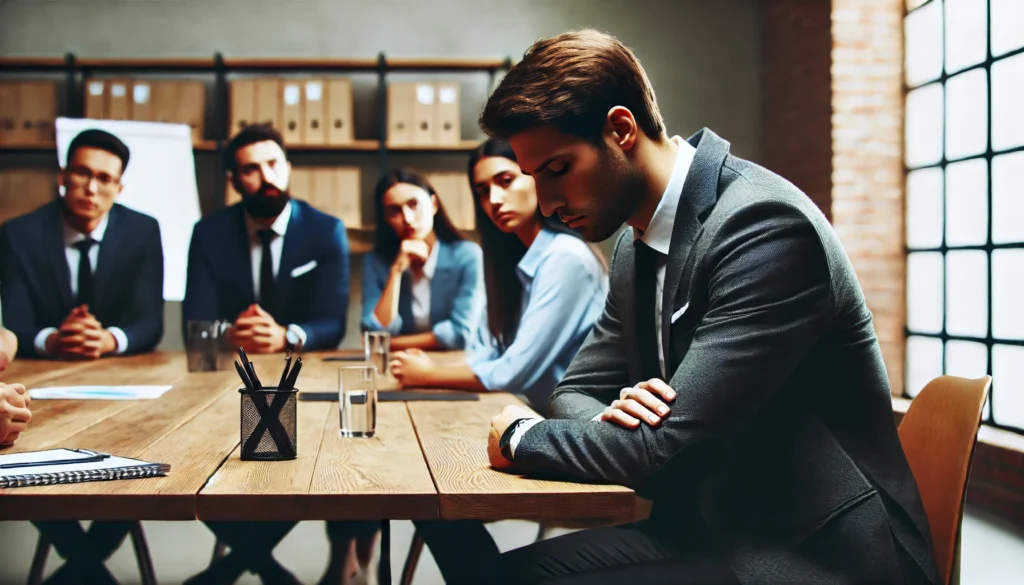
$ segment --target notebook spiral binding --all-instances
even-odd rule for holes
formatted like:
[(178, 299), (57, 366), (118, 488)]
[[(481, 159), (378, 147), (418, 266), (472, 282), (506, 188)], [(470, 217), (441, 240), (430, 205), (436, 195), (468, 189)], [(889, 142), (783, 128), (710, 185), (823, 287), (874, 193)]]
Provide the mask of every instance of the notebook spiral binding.
[(0, 488), (27, 487), (93, 481), (132, 479), (158, 476), (166, 474), (170, 470), (170, 466), (165, 464), (151, 464), (135, 466), (84, 471), (72, 471), (56, 473), (27, 474), (12, 476), (0, 477)]

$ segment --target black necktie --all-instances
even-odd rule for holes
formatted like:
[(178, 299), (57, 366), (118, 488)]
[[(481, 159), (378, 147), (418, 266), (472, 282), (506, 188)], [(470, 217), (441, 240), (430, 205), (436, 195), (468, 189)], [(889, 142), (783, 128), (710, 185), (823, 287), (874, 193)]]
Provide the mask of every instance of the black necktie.
[(73, 246), (80, 252), (77, 277), (77, 305), (92, 305), (93, 299), (94, 288), (92, 266), (89, 256), (89, 251), (97, 242), (89, 237), (85, 239), (74, 243)]
[(268, 312), (273, 312), (274, 304), (275, 282), (273, 272), (273, 259), (271, 251), (271, 243), (275, 236), (274, 232), (268, 229), (259, 231), (258, 234), (262, 242), (262, 252), (260, 286), (260, 306)]
[(655, 325), (656, 280), (657, 264), (659, 253), (638, 239), (634, 242), (635, 258), (635, 298), (637, 343), (643, 380), (662, 377), (658, 355), (657, 332)]

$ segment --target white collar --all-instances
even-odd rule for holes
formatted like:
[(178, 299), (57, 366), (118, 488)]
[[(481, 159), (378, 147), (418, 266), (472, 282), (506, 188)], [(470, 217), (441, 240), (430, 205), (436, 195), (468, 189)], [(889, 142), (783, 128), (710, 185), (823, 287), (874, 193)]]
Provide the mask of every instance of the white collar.
[(441, 240), (436, 240), (427, 259), (423, 265), (422, 270), (422, 275), (426, 278), (432, 280), (435, 273), (439, 253), (438, 250), (441, 244)]
[(61, 211), (62, 228), (65, 245), (70, 246), (76, 242), (84, 240), (88, 237), (97, 242), (102, 241), (109, 222), (109, 212), (104, 214), (96, 228), (91, 233), (87, 235), (80, 232), (69, 224)]
[(679, 202), (696, 149), (685, 140), (678, 136), (670, 138), (677, 148), (677, 154), (674, 166), (669, 181), (648, 227), (645, 232), (634, 230), (641, 240), (651, 248), (663, 255), (668, 255)]
[[(292, 213), (292, 207), (293, 203), (289, 201), (286, 207), (277, 217), (270, 227), (273, 232), (281, 237), (285, 236)], [(255, 220), (245, 211), (244, 216), (247, 233), (250, 238), (255, 238), (260, 230), (264, 229), (261, 225), (257, 224)]]

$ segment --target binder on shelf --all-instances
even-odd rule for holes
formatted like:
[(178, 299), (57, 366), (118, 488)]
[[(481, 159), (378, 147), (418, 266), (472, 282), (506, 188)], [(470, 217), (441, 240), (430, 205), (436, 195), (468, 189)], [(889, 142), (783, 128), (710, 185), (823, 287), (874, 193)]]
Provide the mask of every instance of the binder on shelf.
[(118, 120), (128, 120), (132, 119), (131, 108), (131, 95), (130, 97), (132, 82), (129, 80), (118, 79), (107, 81), (107, 102), (105, 114), (105, 119)]
[(49, 82), (21, 82), (20, 87), (20, 102), (19, 106), (21, 122), (21, 127), (18, 134), (19, 142), (35, 145), (54, 143), (56, 139), (55, 132), (55, 120), (57, 116), (57, 87), (55, 83)]
[(415, 88), (415, 100), (413, 106), (413, 131), (412, 144), (419, 146), (428, 146), (436, 144), (434, 128), (436, 105), (436, 87), (430, 83), (416, 83)]
[(90, 79), (85, 81), (84, 112), (85, 117), (91, 119), (105, 119), (106, 115), (106, 83), (102, 80), (94, 79)]
[(0, 224), (10, 219), (29, 213), (50, 202), (56, 197), (56, 174), (50, 171), (38, 169), (9, 169), (0, 171)]
[(0, 144), (16, 144), (19, 133), (20, 121), (20, 109), (19, 105), (20, 99), (20, 88), (18, 84), (4, 81), (0, 81)]
[(255, 81), (255, 97), (256, 119), (257, 123), (271, 126), (280, 132), (282, 131), (281, 114), (281, 104), (279, 98), (279, 89), (280, 81), (275, 78), (260, 78)]
[[(332, 191), (328, 193), (326, 201), (330, 202), (331, 213), (340, 219), (347, 228), (363, 228), (362, 218), (360, 170), (358, 167), (339, 167), (332, 169), (328, 169), (324, 176), (328, 178), (333, 174), (333, 181), (329, 181)], [(321, 201), (325, 201), (323, 188), (320, 192)]]
[(462, 226), (460, 229), (471, 231), (476, 230), (476, 210), (474, 200), (476, 196), (473, 191), (469, 181), (464, 175), (459, 182), (459, 190), (458, 203), (460, 207), (460, 215), (462, 219)]
[(178, 115), (178, 91), (175, 83), (168, 81), (151, 83), (151, 95), (153, 116), (152, 121), (167, 123), (175, 123)]
[(353, 95), (351, 81), (346, 78), (335, 78), (327, 81), (327, 114), (329, 122), (327, 130), (327, 143), (331, 145), (347, 145), (354, 141)]
[(255, 91), (255, 82), (249, 78), (230, 81), (230, 126), (228, 130), (228, 137), (233, 136), (248, 125), (253, 124), (256, 120)]
[(172, 469), (169, 464), (144, 462), (136, 459), (118, 457), (84, 449), (51, 449), (51, 450), (0, 455), (0, 488), (11, 488), (32, 486), (107, 480), (130, 479), (164, 475)]
[(313, 145), (322, 145), (327, 143), (327, 123), (326, 88), (323, 80), (307, 80), (302, 83), (304, 104), (302, 108), (300, 144)]
[(461, 173), (443, 172), (428, 174), (428, 180), (435, 190), (449, 217), (456, 228), (469, 231), (475, 229), (475, 212), (471, 195), (466, 195), (470, 192), (465, 175)]
[(300, 81), (292, 80), (281, 81), (279, 98), (282, 105), (282, 135), (286, 145), (302, 144), (303, 127), (302, 104), (303, 85)]
[(389, 84), (387, 89), (388, 113), (388, 130), (387, 141), (390, 146), (408, 146), (413, 144), (413, 126), (414, 104), (416, 100), (416, 85), (412, 83), (399, 82)]
[(436, 117), (434, 123), (435, 143), (439, 145), (458, 145), (461, 140), (460, 115), (460, 84), (452, 82), (437, 83), (436, 89), (437, 95)]
[(189, 125), (191, 131), (193, 143), (196, 144), (202, 141), (205, 127), (205, 100), (206, 88), (204, 83), (200, 81), (185, 81), (181, 82), (174, 82), (177, 106), (173, 122)]
[(137, 121), (154, 121), (154, 114), (151, 82), (143, 80), (137, 80), (133, 82), (131, 90), (131, 119)]
[(312, 192), (312, 183), (314, 171), (308, 167), (293, 167), (291, 172), (288, 190), (292, 197), (312, 203), (310, 199)]

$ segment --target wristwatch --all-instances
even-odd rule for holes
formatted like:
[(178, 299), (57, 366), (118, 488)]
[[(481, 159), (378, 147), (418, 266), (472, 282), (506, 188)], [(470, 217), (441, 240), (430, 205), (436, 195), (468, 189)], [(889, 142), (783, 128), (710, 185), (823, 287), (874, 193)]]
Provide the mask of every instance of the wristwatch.
[(511, 447), (511, 439), (515, 434), (520, 425), (529, 420), (529, 418), (519, 418), (506, 428), (499, 440), (499, 449), (503, 456), (509, 461), (513, 461), (513, 457)]
[(297, 351), (301, 349), (301, 340), (298, 334), (292, 328), (288, 328), (286, 332), (286, 351)]

